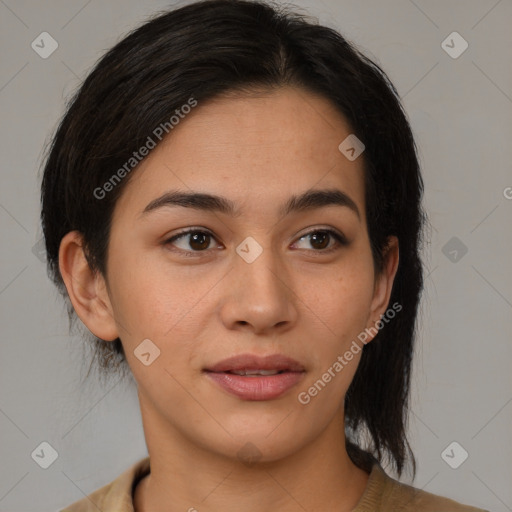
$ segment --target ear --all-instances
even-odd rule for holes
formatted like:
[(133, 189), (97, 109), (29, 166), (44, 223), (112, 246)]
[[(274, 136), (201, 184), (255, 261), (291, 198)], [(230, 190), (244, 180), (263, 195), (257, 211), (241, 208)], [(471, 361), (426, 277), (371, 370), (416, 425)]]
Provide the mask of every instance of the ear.
[(368, 341), (374, 338), (377, 334), (375, 325), (387, 309), (390, 298), (394, 280), (398, 268), (399, 258), (399, 244), (397, 236), (389, 236), (387, 245), (383, 256), (383, 268), (381, 273), (375, 276), (374, 289), (374, 294), (372, 300), (368, 321), (367, 328), (372, 333), (369, 337)]
[(105, 281), (101, 273), (92, 271), (85, 257), (81, 232), (73, 231), (66, 234), (61, 241), (59, 251), (59, 267), (70, 299), (75, 311), (81, 320), (94, 335), (106, 341), (114, 341), (118, 336), (117, 326), (114, 319), (113, 312)]

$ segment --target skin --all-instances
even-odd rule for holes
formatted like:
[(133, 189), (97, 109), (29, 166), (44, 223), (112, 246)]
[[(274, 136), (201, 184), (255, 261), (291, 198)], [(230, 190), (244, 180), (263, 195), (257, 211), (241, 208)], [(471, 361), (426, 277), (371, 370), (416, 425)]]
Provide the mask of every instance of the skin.
[[(350, 162), (337, 147), (351, 133), (349, 125), (329, 101), (299, 89), (283, 88), (277, 91), (218, 99), (200, 104), (138, 165), (115, 207), (105, 277), (89, 269), (82, 252), (80, 232), (70, 232), (62, 240), (59, 257), (61, 270), (75, 311), (92, 333), (106, 341), (120, 337), (137, 384), (145, 437), (151, 461), (151, 473), (136, 486), (134, 504), (136, 512), (185, 511), (194, 507), (200, 511), (348, 511), (355, 507), (363, 493), (369, 476), (350, 461), (345, 449), (343, 400), (361, 357), (359, 352), (306, 406), (297, 401), (298, 392), (307, 390), (347, 350), (359, 333), (373, 326), (387, 308), (398, 263), (398, 239), (391, 237), (382, 274), (375, 274), (366, 224), (362, 155)], [(307, 369), (300, 383), (280, 398), (264, 401), (244, 401), (224, 391), (204, 375), (202, 369), (233, 355), (245, 353), (264, 355), (281, 353), (298, 360)], [(146, 205), (169, 189), (214, 193), (234, 201), (241, 210), (237, 217), (182, 207), (164, 207), (141, 216)], [(292, 195), (312, 189), (337, 188), (350, 196), (359, 208), (360, 218), (347, 207), (335, 205), (278, 217), (278, 207)], [(181, 252), (199, 247), (187, 236), (166, 245), (166, 240), (189, 226), (214, 233), (206, 250), (187, 257)], [(331, 227), (347, 236), (348, 246), (339, 245), (332, 237), (324, 245), (339, 248), (329, 253), (304, 233)], [(136, 347), (147, 337), (161, 350), (160, 356), (147, 367), (133, 354)], [(249, 265), (234, 249), (249, 235), (264, 249), (260, 256)], [(251, 465), (236, 454), (249, 442), (257, 448), (260, 459)]]

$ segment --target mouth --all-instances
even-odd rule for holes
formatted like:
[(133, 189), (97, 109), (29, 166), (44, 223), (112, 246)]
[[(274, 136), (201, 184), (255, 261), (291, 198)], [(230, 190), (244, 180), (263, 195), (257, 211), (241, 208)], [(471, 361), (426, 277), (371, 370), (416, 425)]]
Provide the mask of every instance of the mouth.
[(244, 376), (267, 376), (276, 375), (282, 373), (283, 373), (288, 370), (267, 370), (259, 369), (253, 370), (245, 369), (247, 370), (231, 371), (227, 371), (223, 373), (230, 373), (235, 375)]
[(226, 392), (243, 400), (260, 401), (275, 399), (282, 396), (301, 381), (305, 373), (305, 367), (295, 360), (279, 354), (263, 357), (246, 354), (232, 357), (203, 370), (207, 377)]

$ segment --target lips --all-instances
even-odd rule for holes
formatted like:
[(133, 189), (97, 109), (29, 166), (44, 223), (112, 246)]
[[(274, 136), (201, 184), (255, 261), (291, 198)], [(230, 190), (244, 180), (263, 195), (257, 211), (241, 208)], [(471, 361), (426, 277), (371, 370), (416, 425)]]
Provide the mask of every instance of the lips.
[(305, 369), (298, 361), (283, 355), (277, 354), (264, 357), (245, 354), (226, 359), (204, 370), (207, 377), (227, 392), (244, 400), (270, 400), (280, 397), (297, 384), (304, 377)]
[(304, 367), (295, 360), (280, 354), (271, 355), (264, 357), (246, 354), (232, 357), (224, 360), (206, 369), (206, 371), (217, 372), (229, 372), (252, 371), (262, 370), (273, 371), (285, 371), (300, 372), (304, 371)]

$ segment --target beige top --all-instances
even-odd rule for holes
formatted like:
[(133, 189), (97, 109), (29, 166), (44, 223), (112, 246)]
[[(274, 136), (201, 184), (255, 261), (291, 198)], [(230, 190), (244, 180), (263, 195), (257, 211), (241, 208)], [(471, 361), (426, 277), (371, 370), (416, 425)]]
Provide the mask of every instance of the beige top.
[[(450, 499), (438, 496), (402, 483), (388, 476), (379, 464), (374, 464), (371, 471), (364, 493), (352, 512), (489, 512), (489, 511), (461, 504)], [(111, 512), (134, 512), (133, 501), (133, 491), (138, 481), (150, 472), (149, 455), (133, 465), (116, 479), (88, 496), (72, 504), (59, 512)]]

